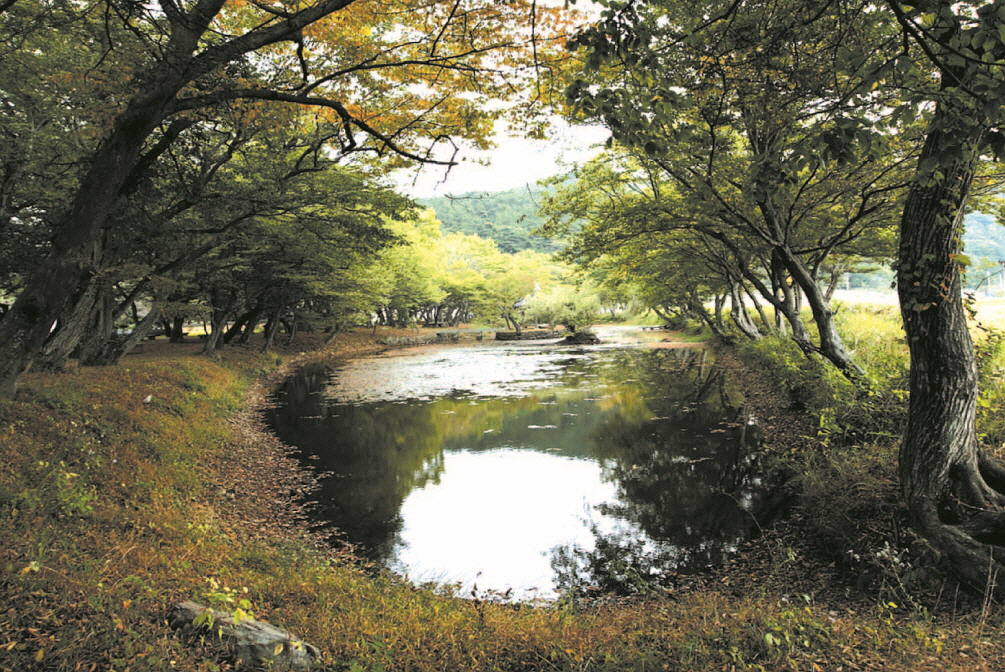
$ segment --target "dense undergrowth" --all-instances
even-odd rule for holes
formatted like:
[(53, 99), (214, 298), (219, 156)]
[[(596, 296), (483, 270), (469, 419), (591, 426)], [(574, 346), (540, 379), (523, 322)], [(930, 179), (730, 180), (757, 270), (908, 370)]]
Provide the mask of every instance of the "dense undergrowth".
[[(163, 621), (170, 605), (187, 598), (225, 608), (241, 603), (259, 617), (287, 628), (323, 650), (328, 669), (361, 671), (674, 670), (1001, 670), (1005, 655), (999, 607), (960, 595), (901, 526), (894, 477), (897, 417), (903, 410), (904, 365), (889, 315), (861, 313), (857, 344), (876, 380), (865, 399), (778, 342), (749, 349), (742, 357), (769, 367), (794, 404), (819, 418), (820, 435), (808, 450), (770, 444), (769, 449), (796, 471), (800, 497), (792, 519), (750, 546), (736, 564), (678, 591), (625, 601), (568, 602), (544, 607), (497, 604), (478, 595), (456, 596), (369, 575), (348, 558), (328, 553), (283, 521), (245, 521), (249, 528), (275, 527), (275, 534), (246, 534), (240, 522), (221, 515), (231, 495), (221, 484), (228, 469), (255, 467), (227, 463), (236, 450), (232, 419), (253, 380), (279, 367), (278, 358), (235, 348), (220, 361), (170, 351), (129, 357), (122, 366), (26, 376), (16, 400), (0, 402), (0, 670), (221, 670), (230, 667), (226, 655), (208, 643), (182, 642)], [(1001, 431), (989, 414), (982, 419), (987, 440), (1000, 442)], [(983, 359), (988, 376), (1001, 369), (997, 353)], [(991, 393), (983, 408), (1001, 410), (1001, 394)]]
[[(839, 326), (855, 356), (868, 372), (867, 389), (857, 389), (833, 368), (803, 356), (792, 342), (772, 338), (742, 346), (742, 356), (749, 366), (759, 369), (786, 394), (791, 404), (814, 417), (817, 430), (810, 448), (792, 452), (780, 451), (780, 461), (795, 476), (793, 485), (799, 492), (799, 518), (805, 538), (841, 569), (856, 577), (856, 585), (876, 593), (879, 597), (924, 610), (946, 606), (939, 601), (958, 599), (959, 592), (931, 550), (908, 527), (897, 484), (897, 453), (908, 406), (908, 356), (896, 306), (868, 306), (846, 311), (840, 315)], [(991, 313), (990, 320), (972, 322), (981, 378), (981, 393), (978, 412), (978, 432), (985, 450), (1001, 455), (1005, 446), (1005, 387), (1001, 384), (1005, 365), (1005, 323), (999, 314)]]

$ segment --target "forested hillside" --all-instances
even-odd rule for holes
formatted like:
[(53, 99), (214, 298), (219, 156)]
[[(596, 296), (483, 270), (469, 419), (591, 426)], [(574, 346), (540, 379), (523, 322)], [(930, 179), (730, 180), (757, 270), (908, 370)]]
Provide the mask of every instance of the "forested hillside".
[(972, 213), (966, 217), (966, 231), (963, 238), (965, 251), (975, 264), (986, 259), (996, 264), (998, 260), (1005, 259), (1005, 227), (998, 223), (993, 215), (980, 213)]
[(559, 242), (532, 235), (534, 231), (544, 223), (538, 213), (540, 189), (521, 188), (500, 192), (471, 192), (453, 196), (419, 199), (420, 204), (435, 210), (444, 232), (460, 232), (494, 240), (502, 252), (513, 253), (527, 249), (542, 252), (554, 252), (561, 246)]

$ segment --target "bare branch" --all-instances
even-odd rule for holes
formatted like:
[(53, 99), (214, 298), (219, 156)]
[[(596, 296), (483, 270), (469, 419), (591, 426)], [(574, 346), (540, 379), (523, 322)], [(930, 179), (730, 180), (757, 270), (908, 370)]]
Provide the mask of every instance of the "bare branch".
[[(182, 99), (175, 106), (176, 111), (197, 109), (217, 104), (229, 100), (262, 100), (320, 107), (334, 110), (342, 121), (346, 144), (343, 148), (344, 153), (360, 151), (374, 151), (379, 154), (383, 154), (385, 149), (406, 158), (423, 163), (450, 166), (456, 163), (452, 161), (441, 161), (418, 155), (403, 148), (391, 137), (375, 129), (365, 121), (353, 116), (341, 102), (332, 99), (261, 89), (240, 89), (229, 91), (224, 91), (209, 95)], [(355, 138), (354, 127), (381, 143), (381, 148), (361, 148)]]

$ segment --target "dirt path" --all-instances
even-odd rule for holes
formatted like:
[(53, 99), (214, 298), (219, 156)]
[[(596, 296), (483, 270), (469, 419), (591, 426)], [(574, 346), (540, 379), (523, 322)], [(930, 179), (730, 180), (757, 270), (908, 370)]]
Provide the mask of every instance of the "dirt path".
[[(241, 408), (230, 421), (233, 432), (231, 442), (220, 450), (215, 461), (207, 466), (217, 487), (214, 507), (226, 531), (235, 537), (267, 539), (283, 533), (305, 539), (314, 547), (327, 552), (331, 549), (324, 536), (309, 529), (305, 502), (316, 485), (315, 475), (303, 469), (292, 448), (279, 440), (265, 423), (264, 412), (272, 402), (269, 396), (281, 382), (299, 368), (312, 362), (329, 362), (333, 365), (356, 358), (378, 354), (388, 349), (367, 330), (340, 334), (330, 346), (308, 338), (282, 349), (285, 362), (279, 369), (255, 381), (249, 389)], [(236, 350), (223, 352), (225, 360), (254, 355), (250, 352), (244, 354)]]

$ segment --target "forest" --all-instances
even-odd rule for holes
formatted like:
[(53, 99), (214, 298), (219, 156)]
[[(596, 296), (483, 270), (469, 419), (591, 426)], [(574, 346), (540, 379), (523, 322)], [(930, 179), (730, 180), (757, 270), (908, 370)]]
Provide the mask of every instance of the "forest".
[[(180, 343), (198, 326), (202, 358), (160, 374), (213, 400), (172, 397), (173, 416), (195, 418), (193, 429), (162, 418), (179, 445), (193, 448), (224, 424), (222, 408), (237, 408), (236, 389), (270, 367), (267, 353), (305, 334), (327, 346), (360, 328), (416, 329), (475, 323), (516, 329), (537, 321), (575, 326), (649, 312), (662, 324), (692, 328), (783, 377), (796, 407), (813, 407), (813, 390), (832, 388), (845, 406), (817, 408), (818, 457), (841, 437), (883, 437), (895, 466), (893, 495), (905, 531), (927, 550), (915, 559), (986, 601), (980, 627), (1005, 589), (1005, 472), (1000, 435), (986, 425), (1000, 408), (1002, 332), (975, 318), (973, 290), (993, 286), (1005, 254), (998, 222), (1005, 150), (1005, 1), (707, 0), (685, 4), (651, 0), (600, 0), (586, 5), (474, 0), (189, 0), (0, 0), (0, 397), (3, 437), (13, 457), (0, 492), (0, 510), (16, 539), (28, 530), (55, 535), (3, 556), (13, 605), (61, 593), (44, 581), (66, 576), (43, 560), (72, 538), (59, 525), (87, 527), (99, 490), (79, 475), (108, 465), (94, 456), (137, 421), (46, 419), (47, 413), (114, 405), (109, 382), (131, 373), (127, 356), (152, 336)], [(414, 200), (394, 189), (388, 175), (401, 168), (450, 169), (468, 149), (489, 149), (497, 127), (530, 138), (546, 138), (554, 119), (604, 125), (611, 137), (602, 153), (532, 190)], [(864, 347), (835, 291), (884, 268), (900, 302), (888, 340), (902, 346), (906, 370), (895, 381)], [(826, 640), (823, 629), (783, 610), (790, 622), (756, 635), (758, 646), (723, 647), (701, 663), (711, 669), (826, 669), (826, 658), (794, 655)], [(167, 669), (133, 652), (105, 660), (42, 662), (55, 645), (38, 632), (68, 618), (59, 605), (38, 625), (7, 628), (21, 616), (0, 615), (0, 669), (141, 669)], [(487, 669), (588, 669), (604, 657), (580, 656), (586, 635), (544, 655), (530, 630), (521, 630)], [(196, 499), (181, 469), (164, 486), (154, 465), (176, 460), (166, 443), (139, 472), (109, 483), (109, 502), (126, 499), (125, 482), (138, 483), (145, 513)], [(112, 568), (158, 528), (119, 511), (104, 522), (122, 531), (119, 547), (80, 563)], [(380, 637), (366, 635), (367, 667), (354, 660), (332, 669), (396, 669)], [(650, 649), (609, 654), (609, 669), (658, 669)], [(209, 530), (175, 521), (170, 544), (211, 544)], [(143, 592), (131, 574), (119, 579), (137, 590), (93, 609), (127, 611)], [(60, 376), (98, 386), (108, 398), (77, 391)], [(490, 627), (476, 596), (474, 633)], [(479, 651), (448, 669), (478, 668)], [(249, 365), (215, 369), (228, 355)], [(219, 603), (236, 603), (233, 593), (215, 591)], [(935, 650), (936, 634), (917, 635)]]
[(444, 231), (475, 235), (495, 241), (502, 252), (514, 253), (527, 249), (548, 253), (557, 251), (560, 246), (557, 241), (534, 235), (545, 223), (539, 213), (540, 199), (542, 192), (538, 189), (516, 189), (502, 192), (472, 192), (419, 200), (420, 204), (435, 211)]

